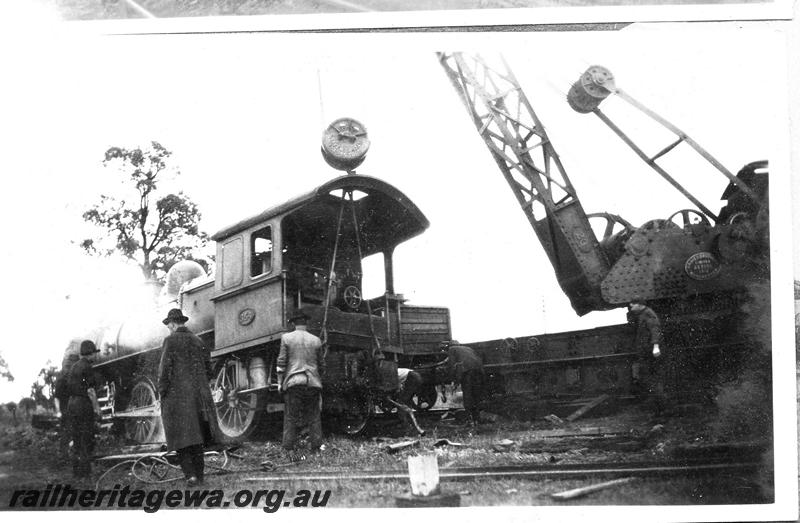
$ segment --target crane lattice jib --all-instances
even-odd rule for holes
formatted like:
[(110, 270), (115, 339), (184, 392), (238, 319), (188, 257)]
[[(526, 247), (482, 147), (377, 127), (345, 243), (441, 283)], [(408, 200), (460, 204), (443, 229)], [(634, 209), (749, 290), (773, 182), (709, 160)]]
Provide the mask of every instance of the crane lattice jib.
[(609, 270), (609, 263), (601, 249), (575, 191), (545, 130), (509, 67), (503, 62), (502, 71), (479, 56), (470, 56), (459, 53), (437, 53), (441, 64), (464, 102), (480, 135), (486, 144), (548, 255), (562, 288), (579, 314), (609, 308), (600, 295), (600, 284)]

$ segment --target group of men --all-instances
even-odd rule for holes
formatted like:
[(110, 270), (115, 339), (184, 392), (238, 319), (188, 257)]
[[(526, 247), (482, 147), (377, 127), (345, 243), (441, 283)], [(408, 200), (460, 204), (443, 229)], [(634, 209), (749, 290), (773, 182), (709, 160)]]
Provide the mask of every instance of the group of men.
[[(323, 340), (307, 331), (308, 315), (298, 310), (289, 320), (294, 326), (294, 331), (284, 334), (281, 339), (280, 351), (277, 360), (278, 389), (284, 393), (284, 417), (282, 447), (291, 453), (297, 452), (302, 434), (306, 436), (308, 451), (317, 452), (322, 444), (321, 418), (322, 390), (322, 374), (324, 370)], [(473, 424), (479, 421), (479, 405), (483, 395), (484, 381), (483, 367), (480, 358), (471, 348), (461, 345), (455, 339), (442, 343), (442, 349), (447, 351), (447, 357), (442, 364), (448, 369), (448, 375), (463, 386), (465, 407)], [(423, 434), (412, 416), (413, 397), (420, 392), (423, 381), (422, 376), (414, 370), (400, 367), (397, 371), (398, 385), (394, 398), (401, 406), (397, 411), (408, 431)]]
[[(204, 448), (221, 440), (209, 382), (213, 378), (209, 351), (205, 349), (201, 340), (187, 329), (188, 318), (178, 309), (171, 309), (163, 321), (171, 333), (164, 339), (158, 375), (158, 391), (161, 403), (161, 413), (168, 449), (176, 452), (179, 464), (189, 486), (200, 485), (204, 479)], [(322, 444), (321, 416), (324, 352), (322, 339), (307, 331), (308, 316), (300, 310), (289, 318), (295, 329), (282, 335), (277, 363), (278, 389), (283, 393), (285, 402), (282, 447), (293, 454), (297, 450), (301, 435), (307, 435), (309, 452), (318, 451)], [(81, 342), (78, 358), (56, 382), (56, 396), (60, 401), (63, 414), (62, 423), (73, 443), (73, 472), (76, 477), (88, 477), (94, 442), (94, 428), (101, 415), (95, 390), (99, 383), (92, 369), (92, 357), (99, 351), (91, 340)], [(446, 351), (447, 357), (440, 365), (446, 369), (448, 379), (461, 384), (464, 406), (470, 424), (477, 425), (485, 387), (485, 376), (481, 358), (474, 350), (452, 339), (441, 344), (442, 351)], [(660, 323), (655, 313), (639, 299), (629, 304), (629, 321), (636, 324), (636, 346), (645, 351), (646, 383), (659, 413), (664, 405), (663, 372)], [(397, 399), (401, 404), (410, 407), (423, 382), (419, 373), (411, 369), (399, 368)], [(408, 409), (398, 412), (408, 428), (419, 430)]]

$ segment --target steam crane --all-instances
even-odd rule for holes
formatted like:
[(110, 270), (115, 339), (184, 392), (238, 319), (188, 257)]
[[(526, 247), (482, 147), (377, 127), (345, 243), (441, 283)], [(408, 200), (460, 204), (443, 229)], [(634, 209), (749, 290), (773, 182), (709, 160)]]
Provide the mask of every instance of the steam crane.
[(479, 133), (484, 140), (553, 265), (558, 281), (577, 313), (582, 315), (590, 311), (613, 308), (601, 297), (600, 284), (609, 272), (609, 260), (600, 245), (558, 155), (545, 130), (512, 72), (506, 65), (504, 71), (497, 71), (482, 58), (477, 56), (467, 58), (460, 53), (438, 53), (440, 62), (465, 104)]
[[(503, 61), (501, 71), (481, 57), (454, 53), (437, 53), (441, 65), (452, 82), (553, 265), (559, 283), (578, 314), (621, 307), (635, 299), (645, 300), (662, 318), (667, 346), (673, 348), (674, 361), (685, 381), (702, 382), (710, 374), (735, 373), (741, 362), (742, 348), (769, 347), (768, 333), (755, 340), (752, 333), (765, 331), (753, 326), (764, 321), (769, 302), (769, 237), (767, 161), (746, 164), (735, 176), (683, 132), (616, 87), (610, 70), (593, 65), (571, 88), (568, 101), (576, 112), (594, 113), (646, 162), (697, 207), (675, 211), (670, 217), (652, 219), (638, 227), (611, 213), (586, 214), (548, 135), (508, 65)], [(730, 180), (720, 199), (728, 201), (716, 214), (678, 183), (657, 161), (684, 142)], [(599, 109), (600, 102), (614, 93), (674, 133), (678, 139), (650, 157)], [(588, 222), (595, 216), (607, 220), (603, 237), (598, 240)], [(613, 354), (612, 343), (600, 342)]]
[[(585, 113), (593, 112), (623, 139), (635, 152), (698, 208), (678, 211), (665, 219), (653, 219), (637, 228), (615, 214), (606, 213), (586, 214), (547, 133), (508, 65), (503, 61), (504, 70), (500, 70), (479, 56), (467, 56), (460, 53), (438, 53), (439, 61), (465, 104), (479, 133), (485, 142), (553, 264), (559, 282), (578, 314), (624, 306), (633, 298), (643, 299), (665, 312), (702, 296), (710, 300), (741, 288), (743, 283), (768, 277), (768, 218), (766, 162), (755, 162), (746, 166), (735, 176), (683, 132), (616, 87), (612, 73), (601, 66), (593, 66), (572, 86), (568, 99), (574, 110)], [(717, 215), (679, 184), (657, 161), (684, 141), (731, 181), (721, 196), (729, 203)], [(599, 109), (600, 102), (613, 93), (621, 97), (676, 134), (678, 139), (653, 156), (648, 156)], [(602, 238), (598, 240), (589, 224), (593, 216), (606, 219), (606, 227)]]

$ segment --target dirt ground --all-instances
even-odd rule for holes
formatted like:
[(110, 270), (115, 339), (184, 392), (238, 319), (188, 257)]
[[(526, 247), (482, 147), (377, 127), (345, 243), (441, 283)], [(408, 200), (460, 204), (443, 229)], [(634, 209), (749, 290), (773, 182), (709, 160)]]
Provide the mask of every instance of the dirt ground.
[[(343, 480), (313, 481), (304, 480), (258, 481), (249, 478), (282, 476), (283, 471), (313, 474), (322, 472), (344, 474), (367, 470), (407, 470), (407, 457), (422, 452), (436, 452), (440, 468), (536, 464), (627, 462), (669, 459), (678, 446), (719, 441), (709, 430), (708, 413), (698, 406), (683, 409), (664, 419), (652, 437), (641, 438), (655, 426), (650, 416), (635, 405), (611, 406), (598, 416), (557, 425), (538, 416), (525, 422), (487, 413), (487, 422), (473, 429), (462, 424), (459, 416), (430, 412), (420, 418), (427, 432), (418, 445), (395, 453), (386, 452), (386, 445), (411, 439), (403, 436), (395, 418), (377, 419), (369, 433), (357, 439), (327, 434), (323, 451), (291, 464), (278, 445), (280, 417), (273, 419), (271, 428), (261, 441), (248, 442), (238, 449), (225, 470), (216, 469), (223, 463), (221, 457), (208, 457), (205, 490), (221, 489), (229, 502), (240, 489), (332, 490), (327, 507), (393, 507), (397, 496), (410, 492), (408, 480), (363, 481)], [(491, 479), (442, 482), (442, 491), (459, 494), (461, 506), (580, 504), (584, 505), (692, 505), (772, 502), (771, 454), (764, 456), (762, 468), (755, 474), (721, 474), (690, 477), (639, 478), (630, 483), (567, 502), (554, 501), (549, 494), (596, 483), (608, 478), (582, 478), (565, 480)], [(0, 429), (0, 506), (7, 509), (14, 489), (44, 489), (47, 484), (69, 484), (74, 488), (112, 488), (117, 485), (143, 489), (166, 488), (186, 489), (177, 469), (167, 468), (161, 484), (140, 471), (136, 474), (149, 480), (136, 479), (129, 464), (106, 473), (112, 465), (95, 463), (90, 480), (74, 481), (69, 463), (58, 458), (56, 431), (33, 429), (24, 418), (17, 426), (5, 419)], [(584, 440), (553, 437), (554, 431), (595, 433), (600, 431), (622, 439), (629, 437), (645, 443), (628, 448), (589, 448)], [(106, 433), (98, 438), (97, 455), (108, 455), (120, 452), (120, 441)], [(434, 448), (434, 442), (443, 438), (465, 445)], [(266, 460), (279, 466), (269, 471), (260, 464)], [(545, 442), (545, 451), (530, 451)]]

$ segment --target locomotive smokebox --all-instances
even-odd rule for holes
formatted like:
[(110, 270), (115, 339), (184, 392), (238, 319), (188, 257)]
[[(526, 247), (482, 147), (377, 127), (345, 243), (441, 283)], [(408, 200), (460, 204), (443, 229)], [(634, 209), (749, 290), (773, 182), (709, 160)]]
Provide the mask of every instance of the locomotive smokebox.
[(176, 301), (183, 285), (199, 277), (206, 276), (206, 272), (200, 264), (191, 260), (183, 260), (174, 264), (169, 270), (166, 277), (166, 282), (161, 294), (169, 301)]
[(323, 133), (321, 151), (326, 162), (335, 169), (343, 171), (351, 172), (363, 162), (370, 145), (366, 129), (361, 123), (351, 118), (339, 118), (330, 124)]
[(586, 70), (577, 81), (573, 84), (568, 93), (567, 98), (569, 104), (575, 112), (584, 113), (589, 113), (595, 110), (603, 100), (616, 90), (613, 74), (607, 68), (597, 65), (593, 65)]

